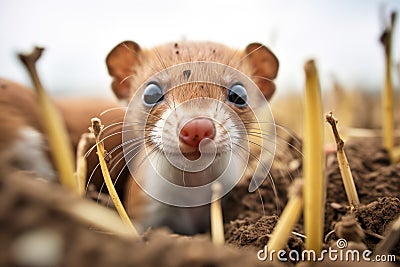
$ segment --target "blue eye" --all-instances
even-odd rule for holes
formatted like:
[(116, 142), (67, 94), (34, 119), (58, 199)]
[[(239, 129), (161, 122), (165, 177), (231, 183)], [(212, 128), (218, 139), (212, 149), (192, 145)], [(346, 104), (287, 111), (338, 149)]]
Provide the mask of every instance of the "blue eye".
[(247, 92), (243, 85), (239, 84), (234, 84), (228, 91), (228, 93), (227, 100), (232, 103), (239, 107), (243, 107), (247, 106)]
[(147, 106), (153, 106), (160, 102), (164, 99), (163, 91), (159, 84), (153, 83), (149, 83), (144, 90), (143, 95), (143, 103)]

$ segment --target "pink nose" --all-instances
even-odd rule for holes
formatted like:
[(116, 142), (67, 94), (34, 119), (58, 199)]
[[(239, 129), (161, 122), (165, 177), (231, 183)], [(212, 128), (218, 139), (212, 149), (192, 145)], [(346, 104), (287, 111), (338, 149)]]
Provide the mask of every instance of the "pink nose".
[(215, 135), (215, 130), (214, 125), (212, 120), (205, 118), (196, 118), (187, 122), (182, 128), (179, 134), (179, 137), (182, 142), (192, 147), (198, 147), (201, 141), (206, 138), (213, 139)]

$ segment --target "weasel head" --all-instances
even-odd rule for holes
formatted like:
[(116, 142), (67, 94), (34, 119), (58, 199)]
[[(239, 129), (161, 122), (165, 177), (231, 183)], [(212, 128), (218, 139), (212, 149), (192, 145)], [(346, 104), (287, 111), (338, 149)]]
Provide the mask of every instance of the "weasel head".
[[(186, 182), (193, 186), (201, 185), (217, 178), (223, 171), (220, 165), (227, 165), (228, 158), (235, 157), (246, 166), (248, 162), (249, 154), (253, 156), (260, 154), (260, 146), (252, 146), (247, 134), (251, 133), (259, 137), (260, 129), (256, 109), (271, 98), (275, 90), (273, 79), (276, 78), (279, 65), (277, 58), (267, 47), (257, 43), (250, 44), (243, 50), (235, 50), (220, 44), (205, 42), (188, 42), (172, 43), (156, 47), (150, 50), (143, 50), (135, 42), (127, 41), (118, 45), (111, 51), (106, 60), (109, 72), (113, 79), (112, 88), (119, 99), (131, 101), (125, 119), (126, 141), (135, 140), (129, 143), (132, 158), (136, 158), (145, 150), (148, 158), (153, 158), (159, 174), (170, 176), (174, 183), (180, 183), (185, 173), (190, 173)], [(209, 177), (201, 182), (191, 182), (190, 179), (198, 179), (205, 174)], [(178, 182), (174, 180), (178, 175)]]

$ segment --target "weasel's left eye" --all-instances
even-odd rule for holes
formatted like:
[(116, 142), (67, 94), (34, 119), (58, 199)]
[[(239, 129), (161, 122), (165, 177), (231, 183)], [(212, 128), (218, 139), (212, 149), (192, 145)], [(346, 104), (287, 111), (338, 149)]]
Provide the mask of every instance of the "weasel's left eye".
[(143, 103), (147, 106), (153, 106), (160, 102), (164, 99), (163, 91), (159, 84), (153, 83), (149, 83), (144, 90), (143, 95)]
[(232, 86), (231, 87), (228, 91), (228, 93), (227, 100), (232, 103), (239, 107), (243, 107), (247, 106), (247, 92), (243, 85), (239, 84), (236, 84)]

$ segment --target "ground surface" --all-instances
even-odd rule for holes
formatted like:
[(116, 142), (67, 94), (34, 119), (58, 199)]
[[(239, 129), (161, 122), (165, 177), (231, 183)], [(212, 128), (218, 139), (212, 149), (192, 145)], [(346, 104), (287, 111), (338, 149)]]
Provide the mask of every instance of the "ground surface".
[[(286, 202), (286, 192), (291, 180), (299, 177), (301, 173), (301, 157), (297, 150), (301, 149), (300, 143), (288, 139), (290, 143), (281, 142), (276, 162), (271, 171), (278, 194), (278, 201), (274, 196), (270, 181), (266, 180), (259, 190), (249, 195), (246, 185), (239, 185), (226, 197), (225, 218), (225, 237), (227, 246), (214, 246), (207, 235), (188, 237), (173, 236), (164, 230), (151, 230), (146, 233), (141, 241), (128, 240), (91, 230), (80, 220), (66, 213), (59, 206), (79, 200), (58, 186), (32, 179), (30, 174), (19, 173), (11, 175), (5, 166), (0, 169), (0, 261), (0, 266), (193, 266), (265, 266), (272, 263), (257, 261), (256, 252), (266, 244), (278, 218), (277, 206), (282, 208)], [(366, 233), (363, 241), (370, 250), (374, 250), (392, 221), (400, 215), (400, 164), (390, 164), (387, 153), (381, 149), (379, 140), (366, 139), (347, 142), (345, 147), (362, 205), (353, 211), (362, 228)], [(325, 234), (333, 230), (336, 223), (349, 211), (334, 152), (326, 159), (327, 190)], [(296, 235), (292, 235), (289, 240), (287, 249), (294, 249), (300, 251), (304, 248), (304, 239)], [(398, 243), (390, 253), (400, 256), (400, 247)], [(296, 227), (295, 232), (304, 234), (301, 220)], [(328, 235), (326, 243), (337, 238), (334, 232)]]

